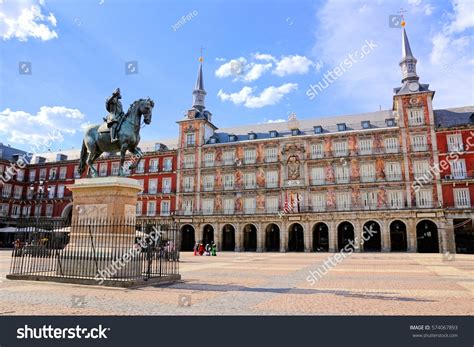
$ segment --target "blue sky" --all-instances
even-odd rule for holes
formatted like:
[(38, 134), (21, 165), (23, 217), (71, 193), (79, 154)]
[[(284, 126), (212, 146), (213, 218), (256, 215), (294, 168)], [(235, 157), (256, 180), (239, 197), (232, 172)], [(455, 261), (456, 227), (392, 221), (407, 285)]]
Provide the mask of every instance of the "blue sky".
[[(284, 120), (294, 111), (300, 119), (366, 112), (392, 108), (392, 88), (400, 85), (401, 30), (389, 27), (389, 16), (397, 13), (403, 6), (411, 46), (418, 63), (418, 73), (422, 83), (428, 83), (435, 92), (434, 108), (474, 105), (473, 87), (474, 65), (473, 46), (474, 6), (471, 0), (434, 1), (422, 0), (388, 1), (289, 1), (234, 1), (68, 0), (0, 0), (0, 141), (26, 150), (32, 141), (40, 141), (48, 132), (59, 131), (63, 134), (52, 144), (52, 150), (80, 147), (84, 125), (96, 123), (106, 115), (104, 100), (117, 87), (121, 88), (124, 106), (136, 99), (148, 96), (156, 100), (152, 124), (144, 128), (142, 139), (164, 139), (178, 136), (176, 122), (191, 105), (191, 93), (196, 79), (200, 46), (204, 47), (204, 81), (207, 92), (206, 106), (214, 115), (213, 121), (219, 127)], [(351, 53), (361, 50), (365, 42), (373, 42), (372, 50), (312, 100), (307, 95), (308, 86), (320, 82), (326, 72), (337, 66)], [(138, 74), (126, 74), (125, 62), (138, 61)], [(31, 62), (32, 75), (19, 74), (19, 62)]]

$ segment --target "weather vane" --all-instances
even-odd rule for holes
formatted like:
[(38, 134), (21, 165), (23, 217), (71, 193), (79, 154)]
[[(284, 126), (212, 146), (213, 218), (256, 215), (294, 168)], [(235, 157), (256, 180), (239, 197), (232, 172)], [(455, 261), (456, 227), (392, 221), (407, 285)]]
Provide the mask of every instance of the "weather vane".
[(400, 8), (399, 12), (402, 20), (401, 22), (401, 26), (404, 27), (405, 27), (406, 24), (404, 16), (404, 13), (408, 12), (402, 8)]
[(203, 60), (203, 52), (204, 48), (202, 45), (200, 48), (200, 56), (199, 61), (202, 62)]

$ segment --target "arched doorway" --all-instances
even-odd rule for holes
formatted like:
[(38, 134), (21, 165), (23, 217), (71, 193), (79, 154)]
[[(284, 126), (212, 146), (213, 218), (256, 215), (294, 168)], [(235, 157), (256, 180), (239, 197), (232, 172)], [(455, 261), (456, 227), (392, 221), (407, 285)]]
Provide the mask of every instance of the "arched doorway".
[(235, 249), (235, 229), (232, 225), (228, 224), (226, 224), (223, 228), (222, 233), (223, 231), (222, 244), (222, 251), (234, 251)]
[(364, 224), (363, 229), (362, 237), (363, 243), (363, 248), (365, 252), (381, 252), (381, 230), (380, 226), (377, 222), (373, 221), (369, 221)]
[(439, 253), (438, 229), (435, 223), (431, 221), (427, 220), (423, 220), (418, 223), (416, 228), (417, 238), (417, 251), (420, 253)]
[(326, 224), (321, 222), (314, 225), (313, 230), (313, 251), (318, 252), (325, 252), (329, 251), (329, 248), (328, 227)]
[(456, 252), (457, 253), (474, 254), (474, 232), (472, 219), (454, 219), (453, 221), (455, 238)]
[(181, 246), (180, 250), (183, 251), (193, 251), (193, 250), (195, 243), (195, 231), (193, 226), (188, 224), (184, 225), (181, 229)]
[(299, 223), (295, 223), (290, 226), (289, 231), (288, 251), (291, 252), (304, 252), (304, 233), (303, 228)]
[(204, 245), (209, 244), (211, 244), (212, 241), (214, 241), (214, 230), (212, 226), (213, 225), (208, 224), (204, 226), (203, 231), (203, 243)]
[(394, 252), (407, 252), (407, 243), (406, 226), (404, 222), (398, 220), (394, 220), (390, 225), (390, 229), (391, 251)]
[(256, 227), (252, 224), (246, 224), (243, 230), (244, 234), (244, 246), (243, 244), (244, 251), (251, 251), (255, 252), (257, 248), (257, 231)]
[(349, 222), (342, 222), (338, 227), (338, 249), (339, 251), (344, 249), (345, 250), (354, 249), (354, 243), (353, 245), (354, 237), (354, 229), (353, 225)]
[(273, 224), (269, 224), (266, 228), (265, 235), (265, 250), (268, 252), (279, 252), (280, 250), (280, 230), (277, 224), (271, 223)]

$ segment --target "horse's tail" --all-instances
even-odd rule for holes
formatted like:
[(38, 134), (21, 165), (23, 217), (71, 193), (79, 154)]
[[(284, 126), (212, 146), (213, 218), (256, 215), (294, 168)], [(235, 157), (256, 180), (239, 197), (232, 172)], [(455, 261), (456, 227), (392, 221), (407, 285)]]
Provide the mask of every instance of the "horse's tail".
[(81, 147), (80, 161), (78, 167), (78, 172), (81, 176), (85, 170), (86, 166), (86, 162), (88, 154), (87, 148), (85, 144), (85, 141), (83, 141), (82, 148)]

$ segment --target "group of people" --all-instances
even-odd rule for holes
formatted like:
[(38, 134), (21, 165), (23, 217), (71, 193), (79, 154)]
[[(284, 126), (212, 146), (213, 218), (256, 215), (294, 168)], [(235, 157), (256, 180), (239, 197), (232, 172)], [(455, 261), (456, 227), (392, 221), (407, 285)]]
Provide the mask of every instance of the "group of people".
[(213, 242), (215, 241), (211, 241), (211, 244), (207, 243), (204, 247), (204, 243), (195, 243), (193, 250), (194, 250), (194, 256), (200, 255), (201, 256), (205, 255), (208, 256), (216, 256), (217, 254), (217, 245)]

